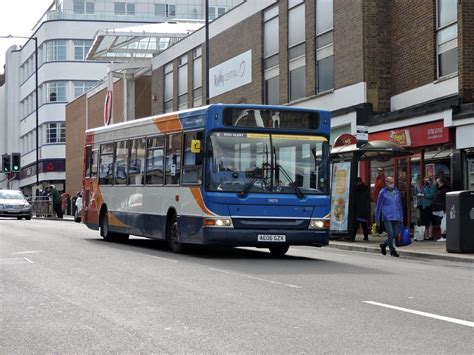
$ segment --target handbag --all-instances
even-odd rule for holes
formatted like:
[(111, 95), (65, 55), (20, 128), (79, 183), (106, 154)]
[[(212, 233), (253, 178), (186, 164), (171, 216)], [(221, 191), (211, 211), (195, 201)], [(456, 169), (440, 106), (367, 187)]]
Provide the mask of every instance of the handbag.
[(417, 241), (422, 241), (424, 240), (425, 228), (427, 227), (420, 225), (415, 225), (414, 228), (414, 240)]
[(400, 227), (400, 231), (398, 235), (396, 236), (395, 240), (395, 244), (397, 247), (401, 247), (410, 245), (411, 243), (410, 232), (408, 228), (403, 224), (401, 224)]
[(377, 224), (375, 223), (373, 223), (371, 227), (371, 234), (373, 235), (377, 234)]

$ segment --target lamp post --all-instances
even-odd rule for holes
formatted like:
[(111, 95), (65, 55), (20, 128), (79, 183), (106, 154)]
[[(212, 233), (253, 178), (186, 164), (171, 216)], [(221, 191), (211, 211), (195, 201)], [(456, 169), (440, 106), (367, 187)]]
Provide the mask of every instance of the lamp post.
[(37, 37), (31, 36), (33, 37), (15, 36), (10, 34), (6, 36), (0, 36), (0, 38), (17, 38), (22, 39), (33, 40), (35, 44), (35, 49), (34, 53), (35, 57), (35, 124), (36, 148), (36, 186), (39, 186), (39, 112), (38, 107), (39, 109), (38, 90), (38, 41)]
[(205, 101), (207, 106), (209, 103), (209, 4), (208, 0), (205, 0), (205, 67), (206, 89), (206, 96)]

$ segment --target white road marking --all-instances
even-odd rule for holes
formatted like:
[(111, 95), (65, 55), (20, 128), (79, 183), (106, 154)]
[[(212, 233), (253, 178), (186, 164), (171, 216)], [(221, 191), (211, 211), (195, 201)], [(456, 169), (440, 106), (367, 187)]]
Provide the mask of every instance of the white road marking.
[(372, 301), (362, 301), (365, 303), (378, 306), (396, 310), (400, 311), (414, 314), (422, 316), (436, 319), (445, 321), (462, 325), (470, 327), (474, 327), (474, 322), (467, 321), (449, 317), (442, 316), (430, 313), (414, 310), (395, 306), (376, 302)]
[(261, 281), (269, 283), (288, 287), (293, 288), (301, 289), (303, 287), (297, 285), (287, 284), (271, 280), (256, 277), (248, 275), (237, 273), (235, 273), (223, 270), (211, 268), (209, 268), (210, 270), (226, 274), (254, 280)]
[(19, 252), (13, 253), (13, 255), (28, 254), (38, 253), (41, 251), (25, 251), (23, 252)]
[(25, 257), (24, 259), (30, 263), (32, 263), (34, 262), (29, 259)]
[(176, 260), (160, 257), (147, 254), (141, 253), (136, 253), (138, 254), (149, 257), (165, 261), (169, 261), (171, 262), (178, 263), (178, 261)]

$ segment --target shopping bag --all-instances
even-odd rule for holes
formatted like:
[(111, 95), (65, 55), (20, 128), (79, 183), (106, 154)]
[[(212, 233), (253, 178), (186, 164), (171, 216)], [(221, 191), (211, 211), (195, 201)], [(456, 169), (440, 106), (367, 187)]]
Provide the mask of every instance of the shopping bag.
[(377, 234), (377, 224), (375, 223), (373, 223), (371, 227), (371, 234), (373, 235)]
[(398, 235), (396, 236), (395, 240), (395, 244), (397, 247), (401, 247), (410, 245), (411, 244), (410, 233), (409, 228), (402, 224), (400, 226), (400, 231)]
[(441, 231), (441, 234), (446, 234), (446, 214), (444, 214), (442, 218), (440, 227)]
[(427, 227), (423, 226), (415, 225), (414, 228), (414, 240), (417, 241), (422, 241), (424, 240), (425, 228)]

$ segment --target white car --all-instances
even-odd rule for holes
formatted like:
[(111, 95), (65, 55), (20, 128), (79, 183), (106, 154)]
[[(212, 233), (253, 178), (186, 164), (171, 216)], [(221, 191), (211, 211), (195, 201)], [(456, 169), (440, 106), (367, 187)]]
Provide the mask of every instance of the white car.
[(32, 217), (32, 207), (25, 197), (21, 191), (15, 190), (0, 190), (0, 217), (16, 217), (20, 220), (23, 218), (30, 220)]
[(74, 219), (75, 222), (80, 223), (81, 221), (82, 202), (82, 197), (79, 195), (76, 200), (75, 204)]

